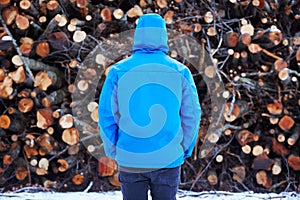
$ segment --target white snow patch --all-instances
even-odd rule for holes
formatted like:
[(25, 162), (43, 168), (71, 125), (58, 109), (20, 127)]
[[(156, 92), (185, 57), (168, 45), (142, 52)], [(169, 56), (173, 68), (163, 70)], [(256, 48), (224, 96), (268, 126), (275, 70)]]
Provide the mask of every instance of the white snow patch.
[[(293, 192), (276, 194), (277, 193), (268, 193), (264, 194), (247, 192), (241, 193), (235, 193), (219, 191), (213, 192), (194, 192), (179, 190), (177, 197), (178, 200), (194, 200), (198, 199), (203, 200), (260, 200), (300, 200), (300, 193)], [(115, 191), (113, 192), (97, 192), (99, 193), (93, 192), (88, 193), (82, 192), (68, 192), (64, 193), (48, 192), (26, 193), (27, 192), (16, 193), (12, 192), (6, 193), (0, 193), (0, 200), (4, 200), (8, 199), (15, 200), (73, 200), (77, 199), (100, 200), (122, 200), (122, 195), (120, 191)], [(151, 200), (150, 194), (148, 199)]]

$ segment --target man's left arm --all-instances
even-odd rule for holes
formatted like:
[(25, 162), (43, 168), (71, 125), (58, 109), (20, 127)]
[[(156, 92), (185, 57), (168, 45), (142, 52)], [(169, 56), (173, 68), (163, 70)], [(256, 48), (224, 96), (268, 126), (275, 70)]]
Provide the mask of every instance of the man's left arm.
[(99, 101), (98, 113), (99, 117), (100, 135), (103, 142), (105, 152), (108, 157), (115, 159), (116, 149), (116, 145), (118, 137), (118, 132), (117, 117), (118, 107), (116, 91), (117, 91), (117, 81), (116, 74), (113, 67), (108, 74), (104, 83), (101, 93)]

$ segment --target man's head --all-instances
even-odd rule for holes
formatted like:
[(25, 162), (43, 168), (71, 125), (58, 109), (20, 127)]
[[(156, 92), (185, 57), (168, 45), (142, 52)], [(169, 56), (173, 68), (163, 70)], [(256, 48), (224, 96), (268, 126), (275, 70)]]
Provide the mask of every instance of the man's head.
[(148, 14), (146, 14), (142, 16), (138, 19), (138, 24), (137, 24), (134, 36), (134, 40), (133, 51), (161, 51), (167, 53), (169, 49), (168, 46), (168, 37), (167, 33), (166, 24), (164, 20), (160, 15), (152, 13)]

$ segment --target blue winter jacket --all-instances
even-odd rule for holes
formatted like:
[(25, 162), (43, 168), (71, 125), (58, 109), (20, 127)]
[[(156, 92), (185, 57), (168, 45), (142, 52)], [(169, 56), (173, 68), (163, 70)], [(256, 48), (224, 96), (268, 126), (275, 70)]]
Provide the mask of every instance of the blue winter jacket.
[(179, 166), (184, 163), (184, 158), (191, 156), (194, 147), (197, 139), (201, 112), (196, 88), (191, 74), (188, 68), (166, 55), (169, 49), (167, 41), (168, 39), (166, 25), (162, 17), (156, 14), (145, 14), (139, 18), (138, 23), (134, 34), (133, 55), (113, 65), (107, 76), (101, 92), (99, 103), (99, 117), (100, 135), (103, 142), (106, 155), (111, 158), (115, 159), (120, 166), (136, 168), (170, 168)]

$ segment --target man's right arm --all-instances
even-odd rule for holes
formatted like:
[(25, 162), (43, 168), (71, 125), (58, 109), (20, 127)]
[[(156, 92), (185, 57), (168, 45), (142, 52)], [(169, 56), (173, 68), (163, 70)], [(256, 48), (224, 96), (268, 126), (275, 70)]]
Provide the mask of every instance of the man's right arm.
[(185, 69), (185, 71), (183, 79), (183, 90), (181, 106), (180, 112), (181, 120), (181, 124), (183, 131), (183, 139), (182, 144), (184, 151), (184, 158), (187, 158), (191, 156), (194, 147), (196, 143), (201, 117), (201, 109), (198, 97), (197, 91), (192, 75), (188, 69)]

